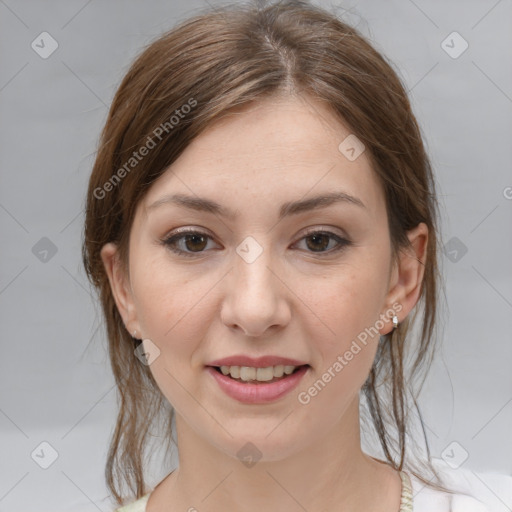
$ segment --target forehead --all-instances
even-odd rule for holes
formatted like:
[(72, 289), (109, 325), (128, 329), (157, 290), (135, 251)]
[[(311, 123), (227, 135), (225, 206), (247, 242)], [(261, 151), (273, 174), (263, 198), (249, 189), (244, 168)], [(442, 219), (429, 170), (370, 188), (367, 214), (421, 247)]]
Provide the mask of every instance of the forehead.
[(372, 214), (382, 213), (384, 199), (380, 184), (371, 165), (366, 149), (355, 159), (346, 157), (355, 153), (346, 153), (346, 146), (353, 146), (353, 135), (348, 127), (341, 121), (322, 103), (311, 97), (285, 97), (266, 99), (232, 111), (225, 117), (214, 123), (192, 141), (182, 154), (152, 186), (144, 198), (144, 209), (164, 195), (172, 192), (213, 198), (220, 203), (233, 204), (238, 208), (243, 209), (249, 198), (279, 198), (279, 203), (322, 192), (340, 190), (362, 199)]

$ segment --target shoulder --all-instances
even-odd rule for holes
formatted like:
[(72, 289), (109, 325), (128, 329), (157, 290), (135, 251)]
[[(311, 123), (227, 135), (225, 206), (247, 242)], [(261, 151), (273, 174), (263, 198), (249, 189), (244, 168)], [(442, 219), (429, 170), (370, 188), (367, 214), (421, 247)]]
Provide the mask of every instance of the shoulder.
[(478, 500), (473, 496), (462, 493), (450, 494), (426, 486), (412, 475), (411, 476), (413, 495), (413, 508), (414, 512), (430, 512), (434, 511), (441, 512), (493, 512), (485, 504)]
[(119, 508), (113, 512), (145, 512), (148, 499), (150, 494), (149, 493), (141, 498), (129, 504)]
[(430, 512), (434, 510), (441, 512), (497, 512), (503, 510), (503, 504), (512, 505), (512, 476), (487, 473), (477, 473), (469, 469), (460, 468), (456, 469), (451, 468), (439, 459), (434, 459), (434, 465), (440, 474), (447, 487), (453, 490), (455, 494), (442, 492), (427, 486), (410, 474), (414, 507), (414, 512)]

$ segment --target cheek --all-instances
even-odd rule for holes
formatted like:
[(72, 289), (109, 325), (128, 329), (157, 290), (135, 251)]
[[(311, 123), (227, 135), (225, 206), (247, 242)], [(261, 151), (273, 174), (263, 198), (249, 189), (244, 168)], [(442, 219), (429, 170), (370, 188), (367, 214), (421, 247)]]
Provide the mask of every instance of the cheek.
[(204, 308), (206, 304), (204, 280), (192, 278), (189, 272), (171, 269), (169, 263), (163, 258), (151, 261), (148, 257), (143, 267), (134, 272), (133, 287), (136, 304), (137, 316), (146, 337), (152, 339), (159, 348), (164, 351), (172, 345), (172, 349), (175, 354), (185, 351), (191, 351), (200, 338), (198, 334), (201, 324), (199, 318), (204, 315)]
[(379, 305), (372, 281), (367, 274), (364, 280), (354, 273), (336, 280), (332, 279), (317, 286), (308, 295), (312, 310), (316, 313), (317, 318), (304, 308), (304, 315), (311, 319), (304, 327), (308, 337), (308, 342), (313, 347), (317, 357), (313, 378), (298, 391), (299, 402), (305, 406), (307, 411), (320, 411), (327, 425), (336, 422), (357, 396), (366, 379), (373, 364), (380, 337), (377, 330), (371, 330), (379, 316)]
[(151, 364), (150, 370), (161, 391), (177, 411), (186, 411), (189, 406), (190, 397), (184, 389), (190, 387), (190, 379), (191, 365), (195, 364), (194, 354), (198, 351), (205, 336), (204, 330), (208, 323), (207, 317), (208, 297), (204, 294), (214, 283), (208, 287), (205, 280), (191, 278), (188, 272), (171, 271), (169, 263), (147, 262), (146, 266), (134, 273), (133, 284), (137, 313), (143, 334), (157, 346), (160, 352)]
[(319, 319), (325, 328), (326, 337), (335, 345), (357, 335), (363, 330), (375, 324), (381, 311), (383, 297), (385, 292), (382, 281), (382, 272), (365, 265), (340, 268), (324, 277), (311, 282), (307, 280), (303, 282), (299, 294), (306, 308), (310, 310), (309, 316)]
[(344, 265), (328, 275), (317, 279), (313, 283), (308, 280), (303, 282), (300, 293), (305, 305), (301, 314), (308, 324), (303, 326), (310, 337), (309, 344), (314, 345), (318, 356), (318, 374), (329, 389), (322, 393), (324, 401), (337, 400), (341, 396), (351, 396), (364, 384), (374, 360), (380, 337), (376, 323), (382, 311), (382, 302), (386, 292), (383, 265), (376, 265), (376, 261), (383, 262), (370, 255), (368, 250), (368, 257), (359, 254), (357, 263)]

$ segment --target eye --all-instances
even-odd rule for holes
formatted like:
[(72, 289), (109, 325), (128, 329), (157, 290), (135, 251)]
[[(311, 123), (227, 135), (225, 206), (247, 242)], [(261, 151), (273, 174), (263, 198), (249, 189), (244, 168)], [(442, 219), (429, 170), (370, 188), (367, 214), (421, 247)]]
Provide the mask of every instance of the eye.
[[(298, 242), (305, 241), (308, 252), (319, 253), (331, 253), (339, 251), (352, 244), (352, 242), (329, 231), (317, 230), (308, 232), (304, 237), (299, 240)], [(334, 246), (335, 247), (330, 243), (334, 242)]]
[(212, 238), (207, 234), (199, 231), (189, 230), (185, 230), (171, 236), (163, 240), (162, 243), (175, 253), (186, 256), (192, 256), (196, 253), (199, 254), (205, 250), (207, 245), (207, 240)]

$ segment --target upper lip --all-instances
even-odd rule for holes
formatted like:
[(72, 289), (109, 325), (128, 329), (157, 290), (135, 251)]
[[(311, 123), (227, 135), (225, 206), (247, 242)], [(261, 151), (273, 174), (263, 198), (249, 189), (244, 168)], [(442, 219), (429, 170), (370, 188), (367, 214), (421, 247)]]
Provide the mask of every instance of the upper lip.
[(255, 358), (244, 355), (235, 355), (224, 358), (215, 360), (207, 364), (207, 366), (243, 366), (259, 368), (282, 365), (295, 366), (301, 366), (309, 364), (307, 363), (293, 359), (277, 356), (269, 355)]

